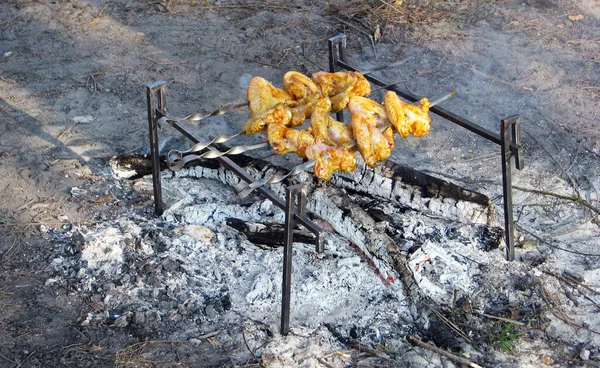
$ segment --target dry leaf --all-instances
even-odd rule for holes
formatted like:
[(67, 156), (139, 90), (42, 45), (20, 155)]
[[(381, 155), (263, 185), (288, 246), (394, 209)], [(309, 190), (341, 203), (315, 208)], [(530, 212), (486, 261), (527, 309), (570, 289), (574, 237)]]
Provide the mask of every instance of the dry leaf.
[(394, 2), (394, 6), (398, 6), (398, 7), (402, 5), (403, 1), (404, 0), (395, 0)]
[(541, 362), (545, 365), (552, 365), (554, 363), (554, 359), (545, 355), (542, 355), (540, 359)]
[(585, 17), (581, 14), (577, 14), (579, 15), (569, 15), (568, 17), (570, 20), (575, 21), (581, 20)]
[(564, 25), (563, 24), (559, 24), (558, 23), (557, 28), (562, 28), (560, 29), (564, 28)]

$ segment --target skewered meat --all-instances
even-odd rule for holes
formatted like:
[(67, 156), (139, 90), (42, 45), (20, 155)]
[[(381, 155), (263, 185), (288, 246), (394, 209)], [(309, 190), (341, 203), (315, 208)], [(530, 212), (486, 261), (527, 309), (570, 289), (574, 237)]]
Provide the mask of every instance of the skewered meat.
[(331, 146), (339, 146), (344, 145), (351, 141), (353, 138), (351, 127), (344, 124), (331, 117), (328, 111), (322, 108), (316, 107), (311, 116), (311, 124), (308, 130), (313, 136), (317, 142), (322, 142)]
[(250, 118), (243, 126), (242, 129), (243, 132), (248, 135), (255, 134), (264, 130), (266, 126), (275, 123), (281, 124), (285, 126), (290, 124), (292, 117), (292, 113), (290, 109), (286, 107), (282, 102), (261, 115)]
[(243, 125), (242, 130), (247, 134), (254, 134), (264, 130), (269, 124), (276, 123), (293, 127), (302, 125), (311, 115), (316, 106), (328, 110), (332, 107), (329, 99), (321, 94), (319, 88), (307, 77), (300, 73), (291, 71), (285, 74), (283, 79), (285, 91), (275, 87), (262, 77), (253, 77), (248, 85), (247, 96), (251, 118)]
[(382, 133), (379, 128), (389, 121), (384, 107), (373, 100), (358, 96), (353, 96), (348, 103), (348, 108), (351, 114), (351, 127), (360, 152), (365, 162), (371, 167), (375, 167), (378, 161), (384, 160), (388, 158), (394, 148), (393, 132), (391, 128), (387, 128)]
[(313, 74), (312, 79), (319, 87), (324, 94), (330, 97), (332, 104), (331, 112), (338, 112), (343, 110), (347, 105), (350, 99), (355, 96), (367, 96), (372, 92), (368, 81), (361, 73), (350, 71), (348, 72), (337, 72), (333, 73), (319, 72)]
[(315, 108), (319, 108), (330, 112), (331, 106), (331, 102), (328, 98), (324, 97), (320, 94), (314, 94), (304, 98), (295, 104), (297, 105), (287, 104), (294, 107), (291, 107), (292, 117), (291, 126), (298, 126), (302, 125), (307, 118), (310, 118)]
[[(268, 142), (276, 153), (281, 155), (294, 152), (301, 156), (315, 161), (314, 175), (323, 180), (329, 180), (333, 172), (341, 170), (348, 172), (356, 169), (356, 152), (357, 147), (368, 166), (375, 167), (378, 162), (388, 158), (394, 148), (394, 130), (404, 137), (410, 134), (421, 137), (430, 131), (430, 118), (428, 114), (430, 103), (426, 98), (422, 98), (418, 106), (402, 102), (394, 92), (387, 92), (384, 100), (385, 106), (364, 97), (371, 93), (370, 84), (362, 74), (357, 72), (315, 73), (310, 78), (298, 72), (290, 71), (283, 76), (283, 89), (277, 88), (263, 78), (259, 77), (252, 78), (248, 87), (247, 95), (251, 117), (242, 128), (246, 134), (253, 134), (266, 129)], [(334, 119), (329, 113), (340, 111), (347, 107), (351, 114), (351, 124), (347, 125)], [(308, 130), (299, 130), (292, 127), (301, 126), (308, 117), (312, 120)]]
[(283, 77), (283, 87), (286, 92), (295, 100), (299, 100), (314, 94), (320, 94), (321, 91), (317, 85), (308, 77), (301, 73), (294, 71), (290, 71), (285, 73)]
[(247, 99), (249, 102), (249, 111), (252, 117), (257, 117), (262, 115), (273, 108), (277, 105), (291, 100), (292, 98), (287, 92), (274, 86), (264, 78), (257, 76), (250, 80), (247, 90)]
[(402, 137), (406, 137), (410, 133), (417, 137), (425, 135), (429, 132), (431, 119), (428, 113), (430, 105), (428, 98), (422, 98), (418, 106), (404, 102), (398, 97), (396, 93), (392, 91), (388, 91), (384, 98), (385, 108), (394, 128)]
[(267, 126), (267, 140), (275, 152), (280, 155), (294, 152), (302, 157), (306, 157), (306, 152), (307, 148), (315, 143), (313, 136), (305, 130), (300, 130), (287, 127), (285, 125), (277, 123), (272, 123)]
[(354, 171), (356, 168), (356, 156), (353, 151), (345, 147), (332, 147), (321, 142), (317, 142), (306, 149), (306, 157), (311, 160), (315, 160), (314, 174), (316, 177), (325, 181), (329, 181), (334, 171), (338, 171), (340, 170), (346, 172)]

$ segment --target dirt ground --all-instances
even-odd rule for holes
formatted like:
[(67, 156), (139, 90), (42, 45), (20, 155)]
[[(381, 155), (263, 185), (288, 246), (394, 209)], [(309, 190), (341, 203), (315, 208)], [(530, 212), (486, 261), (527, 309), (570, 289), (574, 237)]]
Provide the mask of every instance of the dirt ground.
[[(100, 325), (84, 327), (78, 322), (96, 307), (89, 295), (48, 285), (57, 251), (42, 234), (49, 228), (67, 232), (73, 225), (98, 223), (134, 205), (145, 206), (151, 215), (152, 201), (126, 198), (108, 169), (108, 158), (120, 153), (148, 153), (145, 85), (161, 79), (167, 82), (169, 112), (178, 116), (211, 111), (223, 104), (245, 98), (244, 81), (255, 74), (277, 82), (287, 69), (310, 73), (328, 68), (327, 39), (343, 32), (348, 36), (348, 58), (363, 71), (410, 57), (402, 66), (379, 71), (377, 75), (421, 96), (436, 96), (454, 89), (458, 94), (441, 106), (497, 133), (501, 119), (518, 114), (522, 123), (524, 170), (514, 172), (516, 235), (520, 248), (540, 247), (548, 258), (564, 262), (566, 268), (581, 272), (589, 287), (599, 293), (599, 278), (591, 276), (600, 268), (599, 214), (600, 180), (600, 6), (596, 0), (400, 1), (295, 1), (203, 1), (5, 0), (0, 7), (0, 309), (0, 367), (79, 367), (126, 366), (118, 354), (148, 339), (160, 340), (160, 334), (133, 334), (129, 330)], [(418, 140), (399, 140), (392, 159), (488, 195), (502, 212), (499, 146), (434, 116), (430, 135)], [(158, 349), (138, 366), (194, 366), (238, 364), (227, 352), (191, 345), (178, 349)], [(579, 359), (582, 346), (576, 344), (551, 360), (574, 366), (600, 364), (599, 346), (588, 342), (586, 359)], [(214, 126), (214, 135), (237, 132), (244, 120), (234, 113), (224, 125)], [(531, 353), (511, 351), (513, 358)], [(85, 188), (87, 195), (76, 195), (77, 188)]]

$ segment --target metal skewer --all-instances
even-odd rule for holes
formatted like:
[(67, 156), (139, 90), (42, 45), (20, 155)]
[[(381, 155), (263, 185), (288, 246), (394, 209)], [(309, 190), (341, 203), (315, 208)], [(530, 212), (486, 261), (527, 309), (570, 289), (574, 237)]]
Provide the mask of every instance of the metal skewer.
[[(179, 121), (194, 122), (198, 122), (207, 118), (222, 115), (238, 108), (248, 106), (250, 102), (246, 101), (245, 102), (221, 107), (208, 114), (195, 113), (183, 118), (177, 118), (167, 114), (158, 120), (159, 125), (166, 123), (170, 124)], [(188, 151), (182, 151), (183, 154), (202, 150), (215, 144), (224, 143), (233, 138), (242, 134), (244, 132), (240, 132), (230, 136), (224, 135), (215, 138), (211, 141), (205, 144), (198, 144), (194, 146)], [(412, 56), (411, 56), (397, 62), (373, 68), (360, 73), (366, 75), (382, 70), (398, 66), (403, 64), (412, 59)], [(374, 89), (372, 92), (374, 92), (381, 89), (391, 87), (399, 82), (396, 82), (391, 84)]]
[[(167, 114), (158, 120), (159, 124), (166, 123), (172, 123), (184, 121), (189, 122), (198, 122), (204, 119), (211, 117), (222, 115), (231, 111), (237, 108), (247, 106), (250, 102), (244, 102), (242, 103), (226, 106), (221, 107), (208, 114), (202, 114), (198, 113), (192, 114), (184, 118), (177, 118)], [(215, 143), (223, 143), (223, 141)]]
[[(253, 145), (246, 145), (233, 147), (225, 152), (215, 151), (208, 151), (200, 155), (192, 154), (183, 155), (183, 154), (192, 150), (187, 151), (171, 150), (167, 156), (167, 165), (169, 169), (176, 171), (180, 169), (188, 162), (202, 158), (208, 159), (212, 159), (228, 155), (237, 155), (252, 150), (267, 147), (269, 143), (266, 142)], [(201, 150), (197, 150), (196, 152)]]
[(238, 195), (242, 198), (246, 197), (253, 191), (259, 187), (269, 184), (274, 184), (282, 181), (291, 176), (297, 175), (313, 167), (317, 163), (313, 160), (304, 163), (296, 166), (290, 171), (286, 174), (276, 174), (266, 179), (258, 181), (253, 182), (249, 184), (244, 182), (240, 182), (234, 189)]
[[(313, 160), (296, 166), (286, 174), (276, 174), (266, 179), (260, 180), (250, 183), (240, 182), (234, 189), (241, 198), (248, 196), (252, 191), (261, 186), (269, 184), (275, 184), (284, 180), (289, 177), (297, 175), (312, 167), (317, 163)], [(430, 102), (430, 107), (434, 106), (450, 98), (455, 95), (456, 91), (452, 89), (452, 91), (437, 98)], [(347, 143), (346, 148), (350, 149), (355, 147), (357, 143), (355, 139)], [(389, 122), (379, 127), (379, 130), (383, 132), (393, 124), (389, 123)]]

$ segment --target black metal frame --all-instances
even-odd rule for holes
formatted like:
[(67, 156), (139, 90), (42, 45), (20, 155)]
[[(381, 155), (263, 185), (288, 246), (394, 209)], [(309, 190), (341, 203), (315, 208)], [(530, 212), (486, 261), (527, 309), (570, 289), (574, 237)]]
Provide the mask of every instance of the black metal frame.
[[(522, 169), (523, 165), (520, 154), (520, 116), (512, 116), (502, 120), (499, 135), (477, 125), (438, 106), (433, 106), (430, 111), (501, 146), (505, 229), (505, 240), (507, 245), (506, 256), (508, 260), (514, 260), (514, 229), (513, 216), (511, 159), (515, 158), (516, 169)], [(324, 250), (320, 235), (323, 230), (306, 216), (305, 184), (287, 186), (285, 201), (265, 186), (260, 186), (256, 190), (285, 212), (285, 237), (282, 285), (281, 335), (287, 335), (289, 331), (293, 234), (293, 230), (296, 220), (315, 235), (315, 251), (321, 254)], [(155, 213), (159, 216), (163, 214), (162, 188), (160, 168), (158, 131), (162, 118), (167, 117), (166, 100), (166, 83), (161, 80), (146, 86), (149, 132)], [(346, 48), (346, 36), (341, 34), (329, 39), (329, 68), (332, 73), (343, 69), (356, 71), (358, 70), (347, 63)], [(246, 171), (226, 156), (216, 158), (221, 164), (247, 183), (254, 183), (254, 178)], [(393, 91), (405, 99), (413, 102), (419, 99), (416, 95), (388, 84), (370, 75), (365, 75), (368, 80), (377, 85)], [(181, 120), (167, 120), (171, 125), (194, 143), (204, 143), (202, 139), (194, 135)], [(343, 111), (336, 114), (338, 120), (344, 121)], [(206, 149), (218, 151), (211, 146)]]
[[(285, 212), (285, 235), (282, 292), (281, 327), (281, 335), (287, 335), (289, 328), (291, 289), (291, 276), (293, 233), (293, 229), (296, 222), (301, 224), (315, 235), (315, 251), (321, 254), (324, 250), (324, 246), (321, 240), (321, 228), (306, 216), (306, 197), (304, 191), (304, 184), (297, 184), (286, 187), (286, 200), (284, 201), (275, 193), (265, 186), (260, 186), (256, 190)], [(162, 187), (160, 170), (158, 130), (160, 126), (161, 118), (167, 117), (166, 102), (166, 83), (161, 80), (146, 86), (149, 130), (149, 137), (152, 167), (153, 186), (156, 215), (162, 215), (164, 208), (162, 198)], [(222, 165), (234, 173), (241, 179), (249, 183), (254, 182), (254, 178), (246, 171), (229, 158), (223, 156), (215, 158)], [(194, 135), (185, 125), (182, 121), (175, 121), (170, 124), (194, 143), (204, 143), (201, 139)], [(211, 146), (206, 149), (218, 151)]]
[[(514, 156), (516, 168), (520, 170), (524, 167), (520, 153), (521, 144), (520, 117), (517, 115), (501, 120), (500, 129), (500, 134), (492, 132), (439, 106), (432, 106), (430, 111), (441, 117), (501, 146), (502, 166), (502, 175), (505, 229), (506, 255), (507, 260), (511, 261), (515, 260), (514, 237), (513, 204), (512, 199), (512, 183), (511, 160)], [(336, 72), (342, 69), (359, 71), (347, 62), (346, 37), (343, 33), (329, 39), (329, 64), (330, 72)], [(419, 101), (419, 97), (407, 91), (386, 83), (368, 74), (364, 76), (371, 82), (377, 85), (393, 91), (403, 98), (412, 102)], [(344, 120), (343, 112), (338, 112), (336, 118), (340, 121)]]

